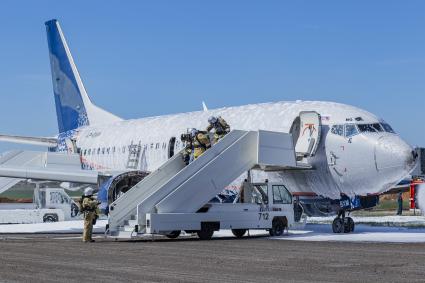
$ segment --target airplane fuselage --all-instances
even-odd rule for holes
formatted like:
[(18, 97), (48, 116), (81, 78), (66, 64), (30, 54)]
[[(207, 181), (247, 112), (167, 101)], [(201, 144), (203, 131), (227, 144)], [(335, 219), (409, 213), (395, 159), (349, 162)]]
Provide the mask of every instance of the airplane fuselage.
[[(289, 133), (294, 121), (302, 111), (315, 111), (320, 114), (322, 126), (320, 143), (316, 154), (307, 160), (315, 169), (300, 171), (285, 171), (274, 173), (254, 172), (254, 177), (281, 181), (294, 193), (313, 193), (317, 195), (338, 200), (341, 192), (352, 196), (356, 195), (379, 194), (389, 189), (407, 175), (412, 169), (414, 162), (411, 152), (412, 148), (399, 137), (385, 122), (369, 112), (344, 104), (325, 102), (296, 101), (259, 104), (225, 108), (123, 121), (117, 123), (82, 127), (74, 131), (61, 134), (59, 151), (71, 151), (66, 140), (72, 137), (80, 151), (84, 167), (88, 169), (107, 170), (127, 170), (130, 145), (141, 146), (140, 159), (135, 169), (150, 172), (158, 168), (174, 153), (184, 148), (179, 136), (189, 128), (206, 129), (208, 117), (212, 115), (221, 116), (229, 123), (232, 129), (247, 130), (267, 130)], [(235, 180), (236, 184), (241, 180)]]

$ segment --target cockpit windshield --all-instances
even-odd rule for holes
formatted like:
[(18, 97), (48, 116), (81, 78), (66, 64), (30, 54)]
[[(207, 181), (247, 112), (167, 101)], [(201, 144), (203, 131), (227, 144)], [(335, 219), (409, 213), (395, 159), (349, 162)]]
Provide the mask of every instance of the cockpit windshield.
[(381, 123), (381, 124), (385, 131), (391, 133), (395, 133), (395, 132), (389, 124), (385, 123)]
[(359, 124), (357, 125), (361, 133), (368, 132), (383, 132), (384, 130), (380, 124), (379, 123), (375, 123), (373, 124)]
[(351, 123), (343, 125), (333, 125), (331, 129), (331, 132), (336, 135), (343, 136), (347, 138), (349, 138), (356, 135), (360, 133), (374, 133), (383, 132), (394, 133), (395, 135), (395, 132), (390, 125), (384, 122), (380, 123), (362, 124), (359, 124)]

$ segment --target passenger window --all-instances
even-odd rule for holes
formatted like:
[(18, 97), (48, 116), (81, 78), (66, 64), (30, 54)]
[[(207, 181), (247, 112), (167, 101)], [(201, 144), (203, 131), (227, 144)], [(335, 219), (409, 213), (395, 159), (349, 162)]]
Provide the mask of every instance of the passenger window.
[(292, 197), (288, 190), (287, 190), (285, 186), (281, 185), (274, 185), (272, 186), (273, 196), (273, 203), (276, 204), (291, 204), (292, 202)]
[(334, 134), (342, 136), (344, 135), (344, 130), (343, 125), (335, 125), (331, 128), (331, 132)]
[(351, 137), (358, 134), (358, 131), (356, 125), (352, 124), (346, 124), (345, 127), (345, 136), (347, 137)]

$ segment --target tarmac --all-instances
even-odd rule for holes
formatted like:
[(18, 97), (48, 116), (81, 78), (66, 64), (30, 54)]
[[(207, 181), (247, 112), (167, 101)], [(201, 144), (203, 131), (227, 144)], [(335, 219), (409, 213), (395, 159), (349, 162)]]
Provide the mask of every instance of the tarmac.
[(20, 234), (14, 235), (0, 235), (0, 282), (172, 282), (331, 282), (424, 282), (425, 243), (377, 243), (288, 241), (276, 240), (265, 237), (248, 237), (241, 239), (228, 237), (218, 238), (208, 241), (201, 241), (196, 238), (189, 238), (170, 240), (161, 238), (156, 240), (120, 241), (98, 237), (95, 243), (82, 243), (80, 237), (73, 235), (49, 235), (45, 234), (29, 235)]

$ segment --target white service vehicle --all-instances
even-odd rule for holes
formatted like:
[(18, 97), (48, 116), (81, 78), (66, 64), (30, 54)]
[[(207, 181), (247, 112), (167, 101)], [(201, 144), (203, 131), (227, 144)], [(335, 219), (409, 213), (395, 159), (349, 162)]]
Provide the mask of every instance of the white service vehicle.
[(77, 205), (67, 193), (63, 189), (57, 188), (37, 188), (34, 191), (33, 203), (28, 208), (28, 204), (13, 204), (14, 209), (0, 209), (0, 224), (24, 224), (31, 223), (54, 222), (69, 220), (78, 215), (79, 210)]
[(146, 214), (146, 233), (151, 234), (164, 234), (170, 238), (175, 238), (179, 236), (182, 230), (191, 233), (196, 232), (199, 238), (203, 240), (211, 239), (214, 232), (223, 229), (231, 229), (234, 236), (239, 238), (244, 236), (249, 229), (263, 229), (268, 230), (271, 236), (281, 236), (285, 230), (293, 226), (294, 220), (294, 206), (292, 202), (292, 196), (286, 187), (280, 183), (253, 183), (245, 182), (238, 202), (234, 203), (209, 203), (196, 213), (150, 213)]

